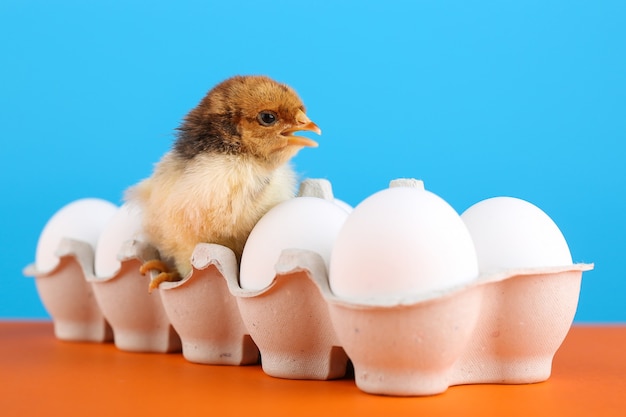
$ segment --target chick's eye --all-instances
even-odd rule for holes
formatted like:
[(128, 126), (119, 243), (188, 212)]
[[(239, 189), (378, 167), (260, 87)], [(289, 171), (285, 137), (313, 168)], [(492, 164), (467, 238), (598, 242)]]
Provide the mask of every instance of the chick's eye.
[(277, 122), (277, 117), (275, 113), (270, 111), (261, 111), (257, 116), (257, 118), (260, 124), (264, 126), (270, 126)]

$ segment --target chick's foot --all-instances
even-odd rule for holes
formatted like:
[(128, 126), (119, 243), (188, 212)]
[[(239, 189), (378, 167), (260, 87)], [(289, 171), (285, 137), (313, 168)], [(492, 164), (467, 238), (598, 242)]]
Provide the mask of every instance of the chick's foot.
[(157, 259), (153, 259), (145, 262), (141, 265), (139, 270), (142, 275), (144, 275), (153, 270), (159, 272), (159, 274), (151, 279), (148, 290), (151, 292), (158, 287), (160, 283), (167, 281), (172, 282), (179, 281), (181, 278), (177, 271), (170, 271), (168, 266), (162, 261)]
[(178, 272), (162, 272), (152, 279), (149, 285), (149, 292), (157, 288), (160, 284), (160, 283), (168, 281), (169, 282), (173, 282), (180, 281), (181, 278)]

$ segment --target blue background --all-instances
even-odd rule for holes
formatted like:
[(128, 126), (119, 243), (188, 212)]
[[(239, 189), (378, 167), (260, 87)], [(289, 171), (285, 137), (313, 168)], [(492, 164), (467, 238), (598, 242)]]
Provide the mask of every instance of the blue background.
[(584, 274), (577, 322), (626, 322), (626, 278), (623, 267), (626, 236), (626, 1), (605, 1), (305, 1), (71, 1), (3, 0), (0, 4), (0, 180), (3, 184), (0, 211), (0, 318), (47, 318), (31, 279), (22, 276), (21, 268), (33, 261), (38, 236), (48, 218), (63, 205), (82, 197), (101, 197), (119, 204), (124, 189), (151, 173), (152, 166), (169, 147), (179, 121), (215, 83), (236, 74), (265, 74), (294, 86), (306, 104), (309, 116), (324, 130), (318, 149), (304, 149), (293, 162), (302, 176), (331, 179), (336, 196), (354, 205), (398, 177), (417, 177), (460, 212), (481, 199), (499, 195), (517, 196), (538, 205), (556, 221), (567, 239), (575, 262), (595, 262), (596, 270)]

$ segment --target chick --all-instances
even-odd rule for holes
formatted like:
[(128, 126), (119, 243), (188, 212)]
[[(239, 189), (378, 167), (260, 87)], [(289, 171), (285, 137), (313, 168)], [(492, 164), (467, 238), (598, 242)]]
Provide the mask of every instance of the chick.
[(221, 244), (233, 250), (239, 261), (246, 240), (257, 221), (273, 206), (294, 196), (297, 176), (287, 162), (303, 147), (314, 147), (318, 144), (311, 139), (292, 135), (299, 131), (311, 131), (321, 135), (320, 128), (306, 116), (304, 105), (294, 90), (265, 76), (235, 76), (217, 85), (187, 114), (178, 130), (177, 138), (172, 148), (156, 165), (152, 175), (127, 191), (126, 200), (142, 208), (144, 233), (150, 243), (158, 249), (162, 259), (148, 260), (139, 269), (144, 274), (153, 269), (160, 273), (150, 281), (150, 291), (162, 282), (179, 280), (191, 271), (191, 255), (196, 245), (201, 242)]

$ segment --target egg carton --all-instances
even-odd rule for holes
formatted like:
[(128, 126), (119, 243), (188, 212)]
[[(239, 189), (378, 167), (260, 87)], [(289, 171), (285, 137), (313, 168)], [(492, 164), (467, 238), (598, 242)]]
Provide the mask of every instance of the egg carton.
[[(334, 198), (328, 180), (304, 180), (298, 197), (274, 207), (256, 224), (245, 246), (240, 266), (231, 250), (217, 244), (199, 243), (192, 256), (192, 272), (178, 282), (162, 282), (156, 292), (148, 293), (149, 277), (139, 274), (139, 264), (159, 254), (143, 241), (140, 210), (126, 205), (112, 210), (105, 201), (79, 200), (60, 210), (46, 225), (38, 242), (36, 262), (25, 269), (25, 275), (34, 276), (42, 302), (53, 319), (57, 339), (103, 342), (112, 340), (121, 351), (178, 352), (191, 362), (218, 365), (240, 365), (260, 363), (265, 374), (281, 378), (325, 380), (344, 377), (350, 360), (354, 367), (356, 387), (367, 393), (401, 396), (442, 394), (451, 385), (489, 383), (516, 384), (539, 382), (549, 378), (554, 355), (568, 333), (576, 311), (583, 271), (593, 269), (593, 264), (573, 264), (566, 241), (557, 226), (544, 212), (526, 201), (502, 196), (477, 203), (460, 216), (443, 199), (426, 190), (418, 179), (399, 179), (353, 208)], [(93, 215), (107, 221), (93, 221)], [(80, 205), (92, 207), (81, 212)]]

